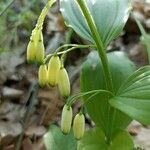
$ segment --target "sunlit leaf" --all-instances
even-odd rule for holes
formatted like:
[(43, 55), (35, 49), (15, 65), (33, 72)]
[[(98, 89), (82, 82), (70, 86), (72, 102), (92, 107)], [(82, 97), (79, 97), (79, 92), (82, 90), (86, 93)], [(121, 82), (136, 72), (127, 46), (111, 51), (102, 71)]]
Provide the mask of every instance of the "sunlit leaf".
[[(94, 21), (100, 36), (105, 47), (115, 38), (120, 34), (128, 18), (131, 6), (130, 4), (130, 0), (85, 0), (87, 6)], [(88, 27), (86, 22), (76, 1), (77, 0), (60, 0), (61, 11), (65, 19), (67, 25), (73, 28), (79, 35), (88, 40), (92, 42), (94, 42), (89, 28)]]

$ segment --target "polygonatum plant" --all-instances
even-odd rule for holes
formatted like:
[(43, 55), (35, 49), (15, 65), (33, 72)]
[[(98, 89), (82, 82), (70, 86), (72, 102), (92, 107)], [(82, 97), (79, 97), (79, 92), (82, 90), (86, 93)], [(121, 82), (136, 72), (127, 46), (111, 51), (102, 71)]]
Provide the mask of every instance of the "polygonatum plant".
[[(33, 30), (27, 50), (27, 58), (28, 62), (36, 62), (40, 64), (39, 73), (39, 83), (41, 87), (48, 85), (54, 86), (58, 86), (61, 95), (66, 99), (66, 103), (62, 110), (61, 125), (61, 129), (64, 134), (69, 134), (69, 136), (64, 136), (59, 131), (59, 129), (54, 127), (50, 128), (44, 137), (45, 144), (47, 149), (53, 150), (57, 149), (64, 150), (130, 150), (139, 149), (134, 147), (132, 139), (126, 129), (132, 120), (136, 120), (143, 124), (148, 125), (150, 124), (150, 67), (149, 65), (142, 67), (137, 70), (134, 63), (130, 61), (126, 54), (123, 52), (116, 51), (107, 53), (106, 50), (111, 41), (120, 35), (125, 25), (131, 10), (131, 0), (60, 0), (60, 10), (64, 18), (66, 25), (72, 29), (83, 38), (89, 41), (90, 45), (66, 44), (61, 46), (52, 54), (45, 55), (42, 32), (44, 19), (49, 9), (56, 0), (49, 0), (42, 11), (35, 27)], [(80, 78), (80, 82), (81, 92), (71, 96), (69, 77), (64, 65), (65, 58), (69, 52), (70, 52), (79, 48), (82, 49), (89, 48), (94, 49), (87, 57), (86, 61), (83, 63)], [(86, 130), (85, 127), (85, 122), (84, 113), (88, 113), (95, 125), (92, 129)], [(81, 98), (81, 109), (72, 122), (73, 114), (72, 105)], [(61, 148), (61, 142), (65, 143)], [(72, 135), (78, 140), (70, 140), (74, 139)], [(72, 145), (70, 148), (71, 142), (73, 141)], [(67, 147), (67, 141), (69, 142)]]

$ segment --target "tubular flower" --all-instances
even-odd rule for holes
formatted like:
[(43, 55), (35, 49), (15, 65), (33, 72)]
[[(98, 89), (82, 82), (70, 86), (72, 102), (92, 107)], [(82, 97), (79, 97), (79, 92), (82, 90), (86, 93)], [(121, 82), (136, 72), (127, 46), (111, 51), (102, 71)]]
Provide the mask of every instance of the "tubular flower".
[(56, 86), (58, 82), (58, 76), (60, 68), (61, 65), (60, 60), (58, 56), (52, 56), (49, 62), (48, 67), (48, 81), (51, 86)]
[(30, 40), (30, 41), (27, 47), (27, 62), (29, 63), (33, 63), (35, 61), (36, 57), (36, 51), (34, 43), (34, 41)]
[(68, 74), (65, 68), (61, 68), (59, 72), (58, 81), (58, 87), (60, 92), (63, 97), (68, 97), (70, 94), (70, 83), (69, 79)]
[(34, 29), (33, 29), (29, 44), (28, 43), (27, 52), (27, 60), (28, 62), (32, 62), (36, 61), (40, 64), (43, 64), (44, 60), (45, 52), (45, 50), (43, 42), (43, 38), (42, 31), (40, 29), (36, 28)]
[(61, 129), (64, 134), (68, 134), (70, 132), (72, 120), (72, 108), (66, 105), (64, 105), (61, 118)]
[(43, 64), (45, 55), (45, 49), (43, 41), (43, 35), (40, 29), (40, 33), (39, 31), (36, 38), (36, 33), (35, 36), (36, 39), (35, 40), (36, 54), (36, 60), (39, 64)]
[(47, 69), (46, 65), (41, 65), (39, 69), (38, 75), (39, 83), (40, 86), (43, 87), (46, 85), (47, 81)]
[(85, 129), (85, 120), (84, 115), (79, 113), (79, 114), (76, 115), (74, 119), (73, 125), (73, 129), (74, 137), (79, 140), (80, 139), (83, 137)]

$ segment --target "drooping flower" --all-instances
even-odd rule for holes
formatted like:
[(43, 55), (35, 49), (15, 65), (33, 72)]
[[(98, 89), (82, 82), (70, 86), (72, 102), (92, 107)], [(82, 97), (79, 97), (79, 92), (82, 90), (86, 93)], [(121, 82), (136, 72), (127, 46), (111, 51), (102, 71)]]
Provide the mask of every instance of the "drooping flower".
[(48, 83), (52, 86), (56, 86), (58, 83), (58, 76), (60, 68), (61, 65), (60, 60), (58, 56), (52, 56), (49, 62), (48, 67)]
[(58, 82), (58, 87), (60, 92), (63, 97), (68, 97), (70, 94), (70, 83), (69, 79), (68, 74), (65, 68), (61, 68), (59, 71)]
[(83, 114), (81, 113), (80, 113), (76, 115), (73, 122), (73, 129), (74, 137), (77, 139), (81, 139), (83, 137), (85, 129), (85, 119)]
[(61, 121), (61, 129), (64, 134), (68, 134), (70, 132), (72, 120), (72, 108), (67, 105), (64, 105), (62, 112)]
[(41, 65), (39, 69), (38, 75), (39, 83), (40, 86), (43, 87), (47, 84), (47, 66), (45, 65)]
[(30, 41), (27, 47), (27, 62), (29, 63), (33, 63), (35, 61), (36, 57), (36, 51), (34, 43), (34, 41), (30, 40)]

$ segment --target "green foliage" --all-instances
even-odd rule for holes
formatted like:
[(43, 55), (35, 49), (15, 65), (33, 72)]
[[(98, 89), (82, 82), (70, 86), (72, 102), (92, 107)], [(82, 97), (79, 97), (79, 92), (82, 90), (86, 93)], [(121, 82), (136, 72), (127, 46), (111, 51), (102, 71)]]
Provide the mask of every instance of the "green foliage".
[[(100, 0), (94, 0), (96, 1), (90, 0), (85, 0), (87, 6), (94, 21), (97, 28), (99, 34), (105, 47), (115, 38), (120, 34), (125, 24), (129, 14), (130, 6), (130, 0), (122, 0), (124, 1), (116, 0), (106, 0), (108, 1)], [(60, 0), (61, 4), (61, 11), (63, 15), (68, 26), (72, 27), (79, 35), (88, 40), (94, 43), (94, 41), (89, 28), (87, 25), (86, 21), (82, 14), (82, 13), (77, 4), (74, 0)]]
[(76, 149), (81, 150), (102, 150), (100, 149), (105, 150), (107, 150), (107, 145), (105, 141), (105, 136), (101, 129), (97, 128), (98, 129), (93, 129), (85, 132), (84, 136), (78, 143), (78, 148)]
[(134, 145), (130, 136), (127, 132), (122, 130), (118, 130), (114, 135), (112, 141), (110, 145), (107, 144), (106, 141), (104, 133), (99, 129), (94, 129), (87, 131), (84, 136), (81, 140), (82, 141), (79, 141), (77, 150), (121, 150), (119, 149), (124, 150), (131, 150), (134, 146)]
[(150, 117), (149, 119), (150, 113), (150, 73), (150, 66), (147, 66), (140, 69), (130, 76), (124, 83), (118, 91), (118, 92), (115, 97), (114, 97), (109, 101), (112, 106), (120, 110), (128, 115), (134, 119), (135, 119), (144, 124), (150, 124)]
[[(119, 111), (116, 111), (115, 116), (115, 117), (111, 116), (112, 112), (108, 113), (110, 108), (109, 105), (110, 107), (108, 100), (109, 98), (107, 93), (101, 93), (94, 96), (92, 96), (90, 100), (86, 103), (86, 107), (89, 114), (91, 118), (96, 124), (98, 126), (102, 128), (105, 133), (107, 133), (110, 128), (113, 127), (115, 131), (115, 128), (120, 128), (120, 127), (124, 128), (128, 125), (131, 120), (129, 117), (123, 114)], [(83, 65), (82, 69), (81, 78), (81, 91), (84, 92), (101, 89), (106, 89), (103, 72), (102, 67), (102, 62), (101, 64), (97, 51), (92, 51), (94, 52), (91, 52), (87, 58), (87, 59)], [(108, 58), (112, 76), (113, 84), (115, 91), (116, 92), (127, 77), (132, 74), (135, 69), (134, 65), (129, 60), (123, 52), (114, 52), (112, 53), (108, 53)], [(89, 96), (84, 97), (84, 100), (88, 99), (91, 96), (87, 95)], [(113, 120), (113, 126), (110, 122), (110, 119)]]
[(44, 135), (43, 139), (47, 150), (76, 150), (77, 144), (76, 140), (74, 139), (73, 134), (72, 132), (67, 135), (64, 135), (60, 129), (61, 128), (56, 127), (58, 126), (52, 125), (51, 125), (48, 130), (46, 134)]

